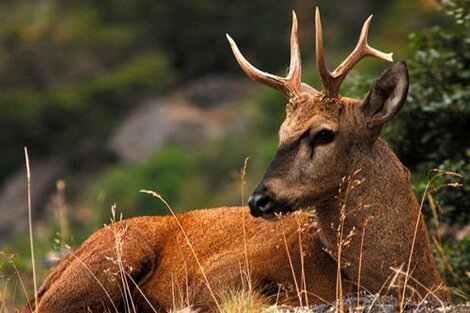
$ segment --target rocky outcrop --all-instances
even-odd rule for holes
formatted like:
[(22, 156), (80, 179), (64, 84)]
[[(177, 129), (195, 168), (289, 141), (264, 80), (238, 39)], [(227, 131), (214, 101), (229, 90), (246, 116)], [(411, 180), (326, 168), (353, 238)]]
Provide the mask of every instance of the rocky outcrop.
[(213, 76), (198, 80), (176, 92), (167, 98), (160, 98), (148, 101), (140, 106), (124, 120), (112, 135), (108, 143), (109, 148), (124, 162), (131, 163), (147, 158), (163, 146), (170, 143), (187, 146), (193, 146), (219, 138), (231, 132), (235, 133), (244, 130), (246, 120), (241, 114), (237, 102), (249, 92), (246, 84), (234, 79)]
[[(26, 169), (20, 169), (8, 179), (4, 181), (3, 188), (0, 189), (0, 246), (6, 243), (8, 236), (26, 232), (28, 227), (27, 182)], [(39, 217), (45, 205), (49, 198), (49, 193), (52, 189), (55, 182), (64, 168), (64, 161), (58, 158), (53, 158), (42, 160), (31, 160), (30, 164), (31, 172), (31, 185), (32, 183), (31, 193), (32, 211), (33, 217)]]

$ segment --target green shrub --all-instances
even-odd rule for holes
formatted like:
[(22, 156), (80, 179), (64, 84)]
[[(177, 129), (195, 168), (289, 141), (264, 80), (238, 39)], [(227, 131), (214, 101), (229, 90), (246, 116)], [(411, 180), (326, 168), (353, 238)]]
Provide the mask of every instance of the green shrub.
[(470, 215), (461, 213), (470, 211), (470, 188), (468, 184), (470, 173), (470, 137), (467, 132), (470, 120), (470, 0), (443, 1), (443, 7), (447, 15), (451, 17), (448, 27), (436, 26), (411, 35), (410, 42), (415, 54), (409, 63), (411, 79), (409, 98), (398, 118), (386, 135), (399, 156), (414, 172), (416, 177), (421, 177), (421, 181), (416, 183), (417, 191), (422, 190), (426, 182), (427, 172), (432, 168), (460, 172), (464, 177), (464, 188), (452, 189), (443, 189), (435, 196), (445, 209), (444, 220), (452, 224), (465, 225), (470, 222)]
[(161, 194), (170, 203), (174, 206), (175, 212), (180, 210), (177, 204), (180, 195), (178, 190), (185, 182), (194, 170), (195, 164), (194, 160), (188, 152), (183, 149), (174, 147), (169, 147), (162, 150), (143, 163), (132, 166), (114, 166), (108, 170), (94, 182), (87, 193), (87, 198), (88, 206), (99, 207), (95, 209), (96, 217), (99, 224), (109, 220), (110, 214), (109, 209), (113, 203), (117, 203), (118, 211), (123, 213), (126, 218), (128, 217), (142, 215), (165, 215), (169, 213), (167, 209), (163, 204), (148, 196), (138, 192), (142, 189), (148, 189), (153, 190)]

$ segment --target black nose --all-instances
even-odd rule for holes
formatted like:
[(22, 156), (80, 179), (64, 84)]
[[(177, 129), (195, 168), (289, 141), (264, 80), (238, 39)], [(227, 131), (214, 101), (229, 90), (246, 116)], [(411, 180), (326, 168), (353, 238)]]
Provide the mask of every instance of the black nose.
[(263, 213), (267, 212), (273, 209), (273, 201), (269, 195), (263, 194), (253, 194), (249, 197), (248, 202), (248, 204), (250, 208), (250, 212), (253, 216), (258, 217), (263, 215)]

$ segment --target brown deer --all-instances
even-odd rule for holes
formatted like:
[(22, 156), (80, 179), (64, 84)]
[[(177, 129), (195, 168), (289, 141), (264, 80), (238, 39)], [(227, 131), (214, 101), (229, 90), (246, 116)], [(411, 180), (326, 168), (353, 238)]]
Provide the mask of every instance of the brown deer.
[[(266, 292), (276, 292), (279, 285), (285, 290), (285, 301), (289, 304), (331, 302), (335, 300), (337, 284), (341, 284), (345, 292), (352, 291), (358, 281), (359, 259), (362, 255), (361, 288), (373, 293), (379, 292), (388, 284), (394, 270), (407, 262), (414, 235), (415, 221), (419, 219), (408, 285), (417, 297), (429, 294), (442, 300), (450, 299), (433, 261), (426, 228), (420, 216), (419, 206), (409, 184), (409, 173), (378, 136), (383, 125), (397, 114), (406, 97), (408, 82), (406, 65), (402, 62), (395, 63), (378, 79), (365, 99), (361, 101), (339, 96), (339, 88), (348, 71), (363, 57), (372, 56), (389, 61), (392, 57), (367, 46), (367, 33), (371, 18), (365, 22), (357, 47), (337, 69), (331, 73), (325, 68), (320, 17), (317, 9), (316, 18), (317, 63), (323, 81), (324, 91), (317, 91), (301, 81), (301, 65), (297, 34), (297, 21), (294, 13), (291, 37), (291, 61), (288, 76), (283, 78), (257, 70), (244, 59), (232, 39), (228, 37), (235, 56), (244, 71), (253, 79), (276, 89), (288, 97), (287, 116), (279, 132), (279, 147), (263, 178), (249, 199), (251, 214), (265, 219), (254, 219), (246, 207), (199, 210), (167, 217), (139, 217), (114, 223), (96, 232), (76, 250), (65, 257), (46, 278), (34, 299), (25, 307), (25, 312), (57, 313), (62, 312), (120, 312), (124, 310), (144, 312), (167, 311), (186, 303), (208, 309), (219, 310), (218, 292), (227, 288), (237, 288), (247, 279)], [(337, 230), (339, 224), (349, 242), (344, 247), (341, 263), (337, 252)], [(317, 214), (299, 211), (291, 214), (285, 213), (314, 206)], [(359, 234), (370, 217), (361, 248)], [(337, 282), (338, 265), (343, 274)], [(264, 220), (280, 217), (279, 221), (269, 222)]]

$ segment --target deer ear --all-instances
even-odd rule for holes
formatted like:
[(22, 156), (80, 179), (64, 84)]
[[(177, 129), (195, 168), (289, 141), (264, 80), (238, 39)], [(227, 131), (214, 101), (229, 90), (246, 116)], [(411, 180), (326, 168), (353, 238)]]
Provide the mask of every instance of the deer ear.
[(399, 62), (395, 63), (383, 73), (379, 79), (374, 83), (369, 93), (360, 106), (362, 114), (367, 128), (372, 129), (382, 126), (394, 118), (401, 108), (406, 98), (409, 84), (408, 72), (406, 64), (403, 60)]

